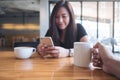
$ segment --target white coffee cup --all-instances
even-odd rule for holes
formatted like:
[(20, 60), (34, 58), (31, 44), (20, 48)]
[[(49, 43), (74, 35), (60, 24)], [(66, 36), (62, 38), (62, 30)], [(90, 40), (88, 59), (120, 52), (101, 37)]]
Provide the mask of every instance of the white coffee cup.
[(74, 65), (81, 67), (89, 67), (90, 61), (91, 63), (91, 57), (90, 50), (91, 46), (90, 48), (90, 43), (86, 42), (75, 42), (74, 45)]
[(36, 48), (30, 47), (15, 47), (14, 49), (14, 53), (17, 58), (21, 59), (25, 59), (29, 58), (36, 52)]

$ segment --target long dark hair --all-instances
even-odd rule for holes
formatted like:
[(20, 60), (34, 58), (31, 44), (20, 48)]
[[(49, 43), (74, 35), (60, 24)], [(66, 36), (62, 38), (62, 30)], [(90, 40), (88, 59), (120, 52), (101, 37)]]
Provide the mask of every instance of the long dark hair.
[(60, 43), (60, 33), (61, 35), (60, 31), (57, 26), (56, 23), (55, 18), (56, 20), (56, 15), (59, 9), (62, 7), (66, 8), (70, 16), (70, 21), (66, 29), (66, 33), (64, 43), (66, 46), (63, 47), (68, 48), (72, 48), (73, 46), (73, 42), (77, 41), (76, 40), (76, 33), (77, 31), (76, 30), (77, 26), (76, 28), (77, 25), (75, 23), (75, 18), (73, 9), (69, 2), (65, 0), (60, 0), (62, 1), (58, 1), (53, 9), (50, 20), (50, 28), (49, 26), (50, 33), (49, 33), (52, 38), (55, 45), (57, 46), (58, 45), (59, 47)]

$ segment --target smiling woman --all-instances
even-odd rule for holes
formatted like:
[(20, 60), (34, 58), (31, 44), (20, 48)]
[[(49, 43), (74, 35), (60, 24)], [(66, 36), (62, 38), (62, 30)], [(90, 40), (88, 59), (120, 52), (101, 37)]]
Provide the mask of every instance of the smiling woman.
[(71, 48), (73, 48), (73, 43), (76, 42), (87, 42), (88, 40), (87, 34), (84, 28), (81, 24), (76, 24), (75, 21), (75, 17), (74, 12), (71, 5), (68, 1), (64, 0), (60, 0), (62, 1), (58, 1), (54, 7), (52, 13), (51, 12), (50, 23), (49, 28), (45, 36), (47, 36), (51, 37), (55, 46), (54, 47), (52, 46), (53, 47), (46, 45), (48, 44), (42, 44), (42, 43), (38, 45), (38, 50), (40, 54), (44, 57), (46, 55), (50, 54), (51, 56), (56, 58), (61, 57), (65, 57), (69, 56)]

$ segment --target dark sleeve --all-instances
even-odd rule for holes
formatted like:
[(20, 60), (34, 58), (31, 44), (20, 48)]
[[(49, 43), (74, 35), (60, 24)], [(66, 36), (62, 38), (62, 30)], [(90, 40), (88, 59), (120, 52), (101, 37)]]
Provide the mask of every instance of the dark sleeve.
[(83, 26), (81, 24), (77, 24), (77, 41), (79, 41), (83, 36), (87, 35), (87, 33)]
[(45, 35), (46, 36), (50, 36), (51, 32), (50, 34), (50, 29), (48, 29)]

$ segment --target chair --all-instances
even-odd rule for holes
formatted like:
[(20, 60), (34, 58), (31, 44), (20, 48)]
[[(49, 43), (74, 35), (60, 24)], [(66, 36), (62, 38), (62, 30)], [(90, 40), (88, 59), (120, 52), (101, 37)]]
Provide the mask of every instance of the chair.
[(112, 48), (112, 52), (116, 53), (120, 52), (119, 48), (119, 44), (118, 46), (116, 39), (112, 38), (107, 38), (100, 41), (107, 46), (111, 47)]
[(116, 45), (117, 45), (117, 41), (113, 38), (107, 38), (100, 41), (102, 42), (102, 43), (106, 45), (110, 45), (109, 44), (113, 46)]
[(22, 46), (31, 47), (37, 48), (37, 44), (38, 46), (39, 42), (15, 42), (14, 45), (14, 47), (18, 47)]

